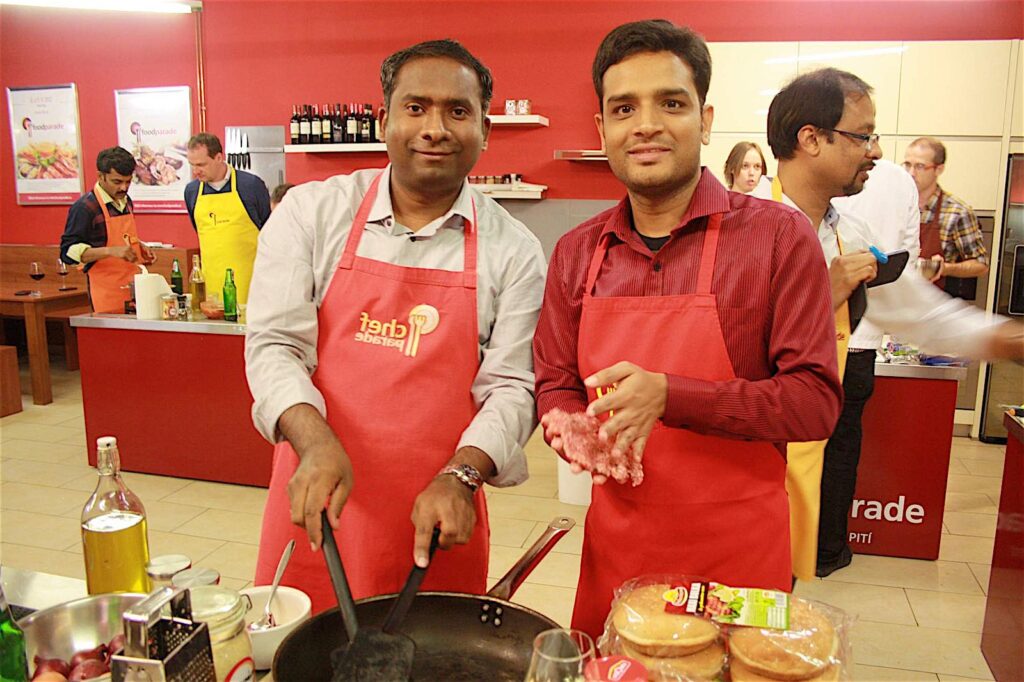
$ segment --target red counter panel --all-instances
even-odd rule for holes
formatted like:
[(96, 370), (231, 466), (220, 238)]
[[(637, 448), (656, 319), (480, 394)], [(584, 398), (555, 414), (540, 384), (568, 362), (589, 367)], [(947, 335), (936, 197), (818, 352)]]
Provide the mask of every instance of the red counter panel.
[(95, 465), (95, 439), (106, 434), (118, 437), (123, 470), (128, 471), (267, 487), (270, 479), (273, 447), (253, 428), (250, 414), (252, 399), (244, 375), (244, 336), (81, 327), (77, 328), (89, 463)]

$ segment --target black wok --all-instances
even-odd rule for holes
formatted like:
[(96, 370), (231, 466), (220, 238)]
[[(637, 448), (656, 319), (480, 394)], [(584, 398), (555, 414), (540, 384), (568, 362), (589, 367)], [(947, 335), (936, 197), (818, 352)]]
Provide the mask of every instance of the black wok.
[[(424, 592), (417, 595), (400, 629), (417, 643), (411, 679), (418, 681), (490, 680), (522, 682), (530, 665), (533, 640), (539, 632), (560, 626), (544, 615), (508, 600), (533, 569), (576, 522), (571, 518), (561, 517), (552, 521), (545, 532), (486, 596), (444, 592)], [(274, 682), (328, 682), (332, 675), (331, 652), (348, 642), (339, 609), (335, 608), (321, 613), (301, 625), (282, 642), (275, 655), (272, 668)], [(397, 595), (384, 595), (357, 601), (356, 607), (359, 626), (380, 627)]]

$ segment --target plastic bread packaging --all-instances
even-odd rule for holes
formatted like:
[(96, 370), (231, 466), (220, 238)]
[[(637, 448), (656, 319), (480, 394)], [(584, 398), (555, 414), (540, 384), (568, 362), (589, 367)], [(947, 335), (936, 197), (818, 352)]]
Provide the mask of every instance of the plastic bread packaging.
[(646, 667), (651, 682), (705, 682), (709, 681), (762, 682), (829, 682), (852, 679), (852, 658), (850, 641), (853, 619), (840, 609), (773, 590), (730, 587), (689, 575), (658, 574), (638, 577), (617, 588), (598, 646), (603, 656), (620, 655), (635, 659)]

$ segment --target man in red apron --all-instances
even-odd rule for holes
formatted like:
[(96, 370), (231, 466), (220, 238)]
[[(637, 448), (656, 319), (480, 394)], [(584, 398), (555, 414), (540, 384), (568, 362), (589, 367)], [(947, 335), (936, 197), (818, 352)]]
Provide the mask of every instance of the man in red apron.
[(139, 240), (131, 200), (128, 196), (136, 162), (128, 151), (118, 146), (100, 151), (97, 160), (98, 179), (92, 190), (84, 195), (71, 206), (61, 240), (61, 257), (67, 264), (81, 264), (88, 277), (90, 298), (95, 313), (125, 313), (124, 304), (130, 297), (129, 285), (140, 270), (136, 264), (150, 264), (156, 259), (147, 247)]
[[(534, 345), (539, 415), (555, 408), (607, 417), (601, 431), (621, 450), (643, 451), (644, 480), (637, 488), (608, 481), (595, 487), (587, 520), (573, 625), (595, 635), (600, 633), (616, 586), (644, 572), (700, 575), (732, 585), (790, 589), (791, 574), (785, 442), (826, 438), (836, 420), (841, 400), (828, 281), (816, 239), (805, 218), (792, 209), (728, 191), (700, 164), (700, 145), (708, 143), (714, 111), (704, 103), (710, 80), (710, 56), (701, 36), (661, 20), (621, 25), (604, 39), (594, 63), (594, 81), (601, 107), (596, 122), (613, 172), (627, 186), (628, 198), (565, 235), (555, 248)], [(557, 452), (562, 438), (546, 424), (545, 436)]]
[(982, 231), (972, 208), (965, 202), (943, 190), (937, 182), (944, 169), (947, 154), (945, 145), (936, 138), (922, 137), (913, 141), (906, 150), (903, 166), (912, 176), (918, 188), (921, 216), (920, 233), (921, 257), (937, 261), (938, 267), (931, 279), (934, 284), (944, 291), (953, 291), (947, 287), (947, 277), (975, 279), (988, 273), (987, 251), (984, 246)]
[(257, 565), (256, 584), (270, 582), (283, 546), (293, 538), (298, 544), (282, 582), (310, 593), (316, 612), (336, 603), (323, 559), (317, 552), (322, 540), (320, 514), (326, 505), (355, 598), (398, 592), (414, 562), (425, 566), (432, 530), (439, 525), (441, 550), (434, 557), (422, 589), (483, 593), (487, 576), (489, 531), (482, 481), (499, 486), (519, 484), (527, 477), (522, 447), (535, 426), (531, 341), (543, 291), (544, 259), (538, 240), (493, 201), (472, 190), (465, 179), (484, 147), (489, 128), (486, 113), (492, 90), (490, 74), (468, 51), (454, 41), (432, 41), (403, 50), (384, 61), (381, 78), (388, 109), (383, 123), (391, 165), (292, 188), (261, 232), (250, 296), (247, 374), (255, 400), (254, 420), (261, 433), (277, 443)]

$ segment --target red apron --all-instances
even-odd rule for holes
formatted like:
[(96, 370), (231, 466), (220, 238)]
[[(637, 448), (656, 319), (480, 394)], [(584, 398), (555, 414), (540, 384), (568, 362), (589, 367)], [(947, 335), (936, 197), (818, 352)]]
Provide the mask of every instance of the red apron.
[[(615, 588), (628, 579), (647, 573), (680, 573), (706, 577), (731, 585), (791, 589), (791, 565), (785, 458), (771, 443), (706, 436), (681, 428), (667, 428), (658, 421), (647, 442), (643, 457), (644, 481), (638, 488), (613, 482), (595, 487), (586, 521), (581, 570), (572, 624), (596, 637), (602, 631)], [(650, 297), (593, 297), (593, 289), (608, 246), (601, 240), (590, 263), (582, 307), (578, 351), (579, 372), (584, 377), (625, 359), (651, 371), (721, 382), (735, 377), (726, 347), (711, 287), (722, 215), (709, 216), (695, 294)], [(591, 402), (597, 395), (588, 389)]]
[[(941, 238), (941, 227), (940, 222), (943, 193), (939, 188), (931, 219), (927, 222), (920, 222), (920, 258), (930, 259), (934, 255), (940, 255), (944, 257), (944, 251)], [(932, 283), (945, 292), (945, 277), (941, 277)]]
[[(94, 262), (87, 272), (90, 297), (94, 311), (98, 313), (111, 313), (124, 314), (124, 302), (130, 299), (129, 284), (140, 271), (137, 265), (116, 257), (107, 257)], [(136, 254), (139, 263), (142, 263), (142, 254), (133, 213), (116, 216), (110, 215), (102, 198), (97, 196), (105, 221), (107, 236), (105, 247), (123, 246), (129, 243)]]
[[(410, 520), (414, 500), (451, 458), (462, 434), (477, 412), (470, 390), (479, 366), (477, 307), (477, 218), (465, 225), (464, 271), (458, 272), (403, 267), (355, 256), (380, 180), (380, 175), (372, 183), (357, 212), (343, 254), (319, 310), (318, 366), (312, 380), (327, 401), (327, 420), (351, 459), (355, 485), (340, 517), (340, 526), (335, 535), (355, 599), (398, 592), (413, 566), (414, 529)], [(290, 538), (298, 543), (281, 583), (305, 590), (312, 600), (314, 613), (333, 607), (336, 602), (322, 554), (311, 552), (305, 531), (291, 523), (287, 487), (299, 460), (286, 440), (275, 448), (272, 478), (264, 516), (254, 584), (271, 583), (281, 552)], [(489, 532), (484, 494), (475, 495), (477, 522), (470, 543), (437, 553), (421, 589), (484, 593), (489, 553)]]

